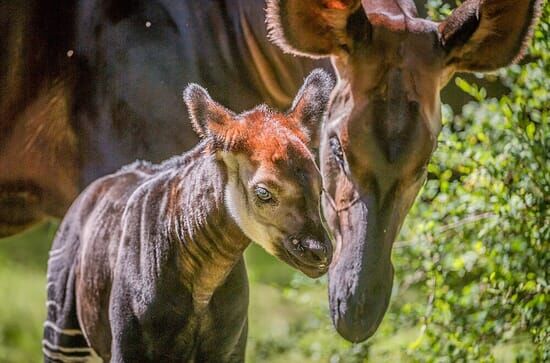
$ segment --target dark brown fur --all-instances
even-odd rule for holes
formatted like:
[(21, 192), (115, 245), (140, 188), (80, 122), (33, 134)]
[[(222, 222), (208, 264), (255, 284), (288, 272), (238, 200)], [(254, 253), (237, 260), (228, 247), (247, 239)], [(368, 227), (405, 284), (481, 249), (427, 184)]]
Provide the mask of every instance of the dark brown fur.
[(78, 193), (77, 180), (78, 159), (76, 155), (77, 144), (75, 134), (70, 124), (74, 95), (74, 59), (68, 57), (67, 52), (71, 47), (74, 28), (65, 20), (73, 15), (74, 3), (67, 1), (9, 1), (0, 3), (0, 236), (14, 234), (47, 215), (60, 216)]
[(306, 75), (315, 67), (313, 62), (288, 56), (267, 41), (263, 12), (264, 0), (147, 1), (143, 0), (114, 0), (10, 1), (0, 3), (0, 237), (16, 233), (47, 216), (62, 217), (80, 190), (97, 178), (114, 171), (137, 158), (160, 161), (191, 148), (198, 140), (187, 121), (188, 115), (178, 96), (189, 82), (204, 84), (218, 100), (239, 112), (264, 102), (272, 106), (287, 108)]

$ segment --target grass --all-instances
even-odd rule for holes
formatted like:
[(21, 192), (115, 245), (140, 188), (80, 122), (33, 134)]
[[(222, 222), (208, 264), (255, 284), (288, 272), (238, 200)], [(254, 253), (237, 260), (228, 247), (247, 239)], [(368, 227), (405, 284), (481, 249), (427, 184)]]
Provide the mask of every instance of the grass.
[(38, 362), (42, 360), (40, 346), (42, 331), (42, 326), (45, 316), (45, 289), (47, 254), (56, 227), (55, 223), (49, 222), (37, 226), (19, 236), (0, 240), (0, 296), (2, 300), (0, 307), (0, 362), (11, 362), (15, 363)]

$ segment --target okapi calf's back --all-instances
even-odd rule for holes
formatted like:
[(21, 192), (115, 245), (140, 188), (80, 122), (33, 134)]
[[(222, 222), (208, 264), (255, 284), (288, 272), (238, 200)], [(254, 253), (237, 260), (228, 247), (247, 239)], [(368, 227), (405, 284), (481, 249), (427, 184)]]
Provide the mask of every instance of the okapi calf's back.
[(331, 79), (323, 71), (314, 71), (307, 79), (296, 97), (290, 111), (285, 114), (272, 111), (265, 106), (237, 115), (213, 101), (205, 90), (196, 85), (189, 85), (184, 95), (195, 130), (203, 140), (193, 150), (158, 165), (137, 162), (94, 182), (77, 198), (60, 226), (51, 251), (48, 267), (47, 301), (48, 315), (44, 327), (43, 351), (46, 361), (85, 361), (95, 358), (116, 362), (243, 362), (247, 333), (248, 283), (242, 253), (252, 240), (272, 254), (311, 277), (317, 277), (326, 272), (332, 256), (332, 245), (323, 227), (320, 211), (321, 177), (309, 148), (314, 142), (332, 87)]

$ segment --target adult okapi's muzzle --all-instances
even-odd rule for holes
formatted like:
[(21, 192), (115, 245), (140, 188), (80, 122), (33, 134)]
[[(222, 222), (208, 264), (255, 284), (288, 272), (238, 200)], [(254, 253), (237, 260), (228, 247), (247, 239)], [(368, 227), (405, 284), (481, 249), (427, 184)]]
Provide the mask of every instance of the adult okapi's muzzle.
[(338, 245), (335, 260), (329, 272), (329, 298), (331, 317), (338, 332), (346, 339), (353, 342), (360, 342), (372, 336), (378, 327), (387, 309), (391, 294), (393, 277), (393, 267), (390, 259), (392, 242), (395, 232), (386, 230), (387, 224), (384, 216), (378, 210), (377, 200), (369, 196), (362, 196), (346, 209), (341, 211), (336, 215), (331, 215), (335, 211), (326, 211), (330, 219), (337, 224), (337, 241)]
[[(329, 271), (329, 301), (332, 320), (338, 332), (346, 339), (353, 342), (360, 342), (372, 336), (380, 324), (389, 304), (393, 280), (393, 267), (391, 261), (391, 254), (393, 242), (423, 180), (414, 181), (397, 179), (391, 181), (393, 187), (385, 189), (379, 186), (386, 181), (371, 176), (365, 180), (357, 175), (352, 176), (347, 165), (347, 161), (337, 136), (323, 142), (321, 153), (324, 160), (324, 173), (328, 176), (323, 201), (323, 210), (329, 229), (333, 232), (336, 242), (336, 249), (333, 262)], [(351, 180), (359, 180), (357, 184)]]

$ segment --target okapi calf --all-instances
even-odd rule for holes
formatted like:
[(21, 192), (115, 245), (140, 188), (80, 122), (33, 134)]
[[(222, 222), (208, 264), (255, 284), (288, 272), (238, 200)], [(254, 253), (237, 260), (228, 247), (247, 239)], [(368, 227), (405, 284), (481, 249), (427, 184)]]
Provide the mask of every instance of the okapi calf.
[(272, 111), (264, 105), (237, 115), (213, 101), (204, 89), (196, 85), (189, 85), (184, 95), (194, 129), (202, 140), (193, 150), (157, 165), (139, 161), (94, 182), (77, 198), (60, 226), (51, 251), (48, 267), (47, 301), (48, 315), (44, 327), (43, 351), (46, 361), (85, 361), (96, 357), (115, 362), (239, 362), (244, 360), (247, 330), (248, 284), (242, 253), (252, 240), (272, 254), (311, 277), (318, 277), (327, 271), (332, 255), (332, 244), (323, 226), (320, 210), (321, 176), (309, 147), (317, 137), (317, 131), (325, 111), (332, 85), (331, 77), (318, 69), (308, 77), (295, 99), (291, 110), (285, 114)]

